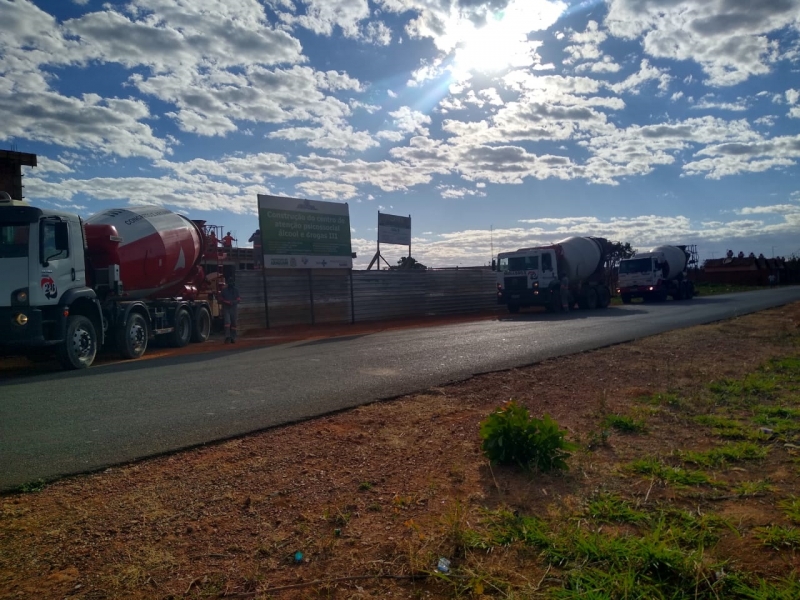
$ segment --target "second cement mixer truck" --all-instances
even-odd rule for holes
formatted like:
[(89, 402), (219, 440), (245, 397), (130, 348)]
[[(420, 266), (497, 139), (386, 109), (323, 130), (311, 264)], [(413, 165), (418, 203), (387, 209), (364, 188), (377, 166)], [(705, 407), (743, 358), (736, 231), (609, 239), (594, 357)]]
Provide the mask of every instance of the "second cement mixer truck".
[(693, 247), (663, 245), (654, 248), (648, 252), (636, 254), (633, 258), (622, 260), (619, 265), (619, 269), (617, 291), (625, 305), (637, 298), (654, 301), (665, 301), (669, 295), (675, 300), (691, 299), (695, 295), (694, 284), (687, 278), (687, 268), (691, 262), (696, 262), (696, 252)]
[(38, 208), (0, 192), (0, 347), (33, 357), (48, 349), (53, 350), (64, 368), (78, 369), (90, 366), (103, 342), (114, 344), (124, 358), (137, 358), (145, 352), (149, 339), (158, 336), (177, 347), (207, 340), (212, 325), (209, 304), (201, 295), (206, 278), (199, 264), (205, 248), (204, 234), (199, 224), (161, 207), (145, 206), (105, 210), (84, 221), (74, 214)]
[(553, 312), (577, 306), (584, 309), (607, 308), (611, 299), (609, 262), (610, 244), (606, 239), (595, 237), (571, 237), (551, 245), (527, 248), (499, 254), (496, 265), (497, 275), (497, 302), (507, 306), (509, 312), (516, 313), (521, 307), (542, 306)]

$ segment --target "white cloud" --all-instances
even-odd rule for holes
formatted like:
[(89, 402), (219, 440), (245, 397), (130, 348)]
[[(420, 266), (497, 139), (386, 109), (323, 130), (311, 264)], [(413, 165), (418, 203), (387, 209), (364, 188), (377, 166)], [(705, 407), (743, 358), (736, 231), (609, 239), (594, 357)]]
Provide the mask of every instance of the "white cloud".
[(356, 38), (360, 36), (360, 23), (370, 15), (368, 0), (296, 0), (299, 4), (303, 4), (305, 8), (305, 14), (298, 15), (287, 13), (281, 13), (281, 19), (288, 24), (301, 26), (317, 34), (328, 36), (332, 35), (335, 28), (339, 27), (346, 37)]
[(800, 98), (800, 90), (794, 89), (788, 89), (785, 93), (787, 103), (791, 105), (796, 104)]
[(750, 77), (769, 73), (780, 54), (777, 33), (785, 28), (797, 30), (800, 26), (800, 0), (788, 0), (753, 2), (722, 0), (690, 0), (665, 2), (661, 0), (611, 0), (605, 23), (611, 34), (628, 39), (636, 39), (643, 35), (643, 49), (653, 57), (695, 61), (702, 66), (710, 85), (725, 86), (741, 83)]
[(651, 65), (647, 59), (643, 59), (640, 64), (639, 71), (629, 76), (623, 81), (613, 84), (608, 84), (608, 88), (619, 94), (624, 93), (638, 94), (644, 84), (650, 81), (658, 81), (658, 89), (662, 92), (666, 92), (668, 88), (671, 78), (668, 73), (656, 67)]

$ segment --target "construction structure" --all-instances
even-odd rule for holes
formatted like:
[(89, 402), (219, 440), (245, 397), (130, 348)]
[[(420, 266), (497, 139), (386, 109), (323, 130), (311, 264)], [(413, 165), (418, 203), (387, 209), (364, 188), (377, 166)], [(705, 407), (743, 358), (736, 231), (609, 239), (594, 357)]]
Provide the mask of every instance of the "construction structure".
[(23, 199), (23, 181), (22, 166), (37, 167), (37, 154), (24, 153), (8, 150), (0, 150), (0, 191), (5, 191), (13, 198), (19, 200)]

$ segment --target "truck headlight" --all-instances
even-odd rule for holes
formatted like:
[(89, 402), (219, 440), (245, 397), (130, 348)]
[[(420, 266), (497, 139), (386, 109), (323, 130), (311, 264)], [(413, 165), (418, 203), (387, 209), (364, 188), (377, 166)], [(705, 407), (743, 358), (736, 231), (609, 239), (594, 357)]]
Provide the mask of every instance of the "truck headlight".
[(18, 313), (14, 318), (14, 322), (19, 325), (22, 326), (26, 325), (28, 321), (28, 316), (23, 313)]
[(28, 288), (22, 288), (12, 292), (11, 297), (11, 302), (12, 306), (16, 305), (17, 306), (21, 305), (28, 306), (29, 296)]

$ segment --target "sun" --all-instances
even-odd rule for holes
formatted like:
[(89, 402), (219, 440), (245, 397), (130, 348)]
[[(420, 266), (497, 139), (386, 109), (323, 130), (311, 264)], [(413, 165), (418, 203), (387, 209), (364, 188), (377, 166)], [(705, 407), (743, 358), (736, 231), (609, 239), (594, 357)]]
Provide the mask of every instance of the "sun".
[(482, 27), (476, 27), (472, 21), (461, 18), (455, 28), (455, 38), (459, 41), (454, 53), (453, 72), (458, 79), (467, 78), (474, 72), (489, 74), (512, 68), (529, 67), (537, 61), (536, 50), (541, 42), (528, 40), (529, 33), (546, 29), (555, 23), (567, 7), (563, 2), (551, 2), (539, 0), (512, 0), (503, 11), (492, 15)]

